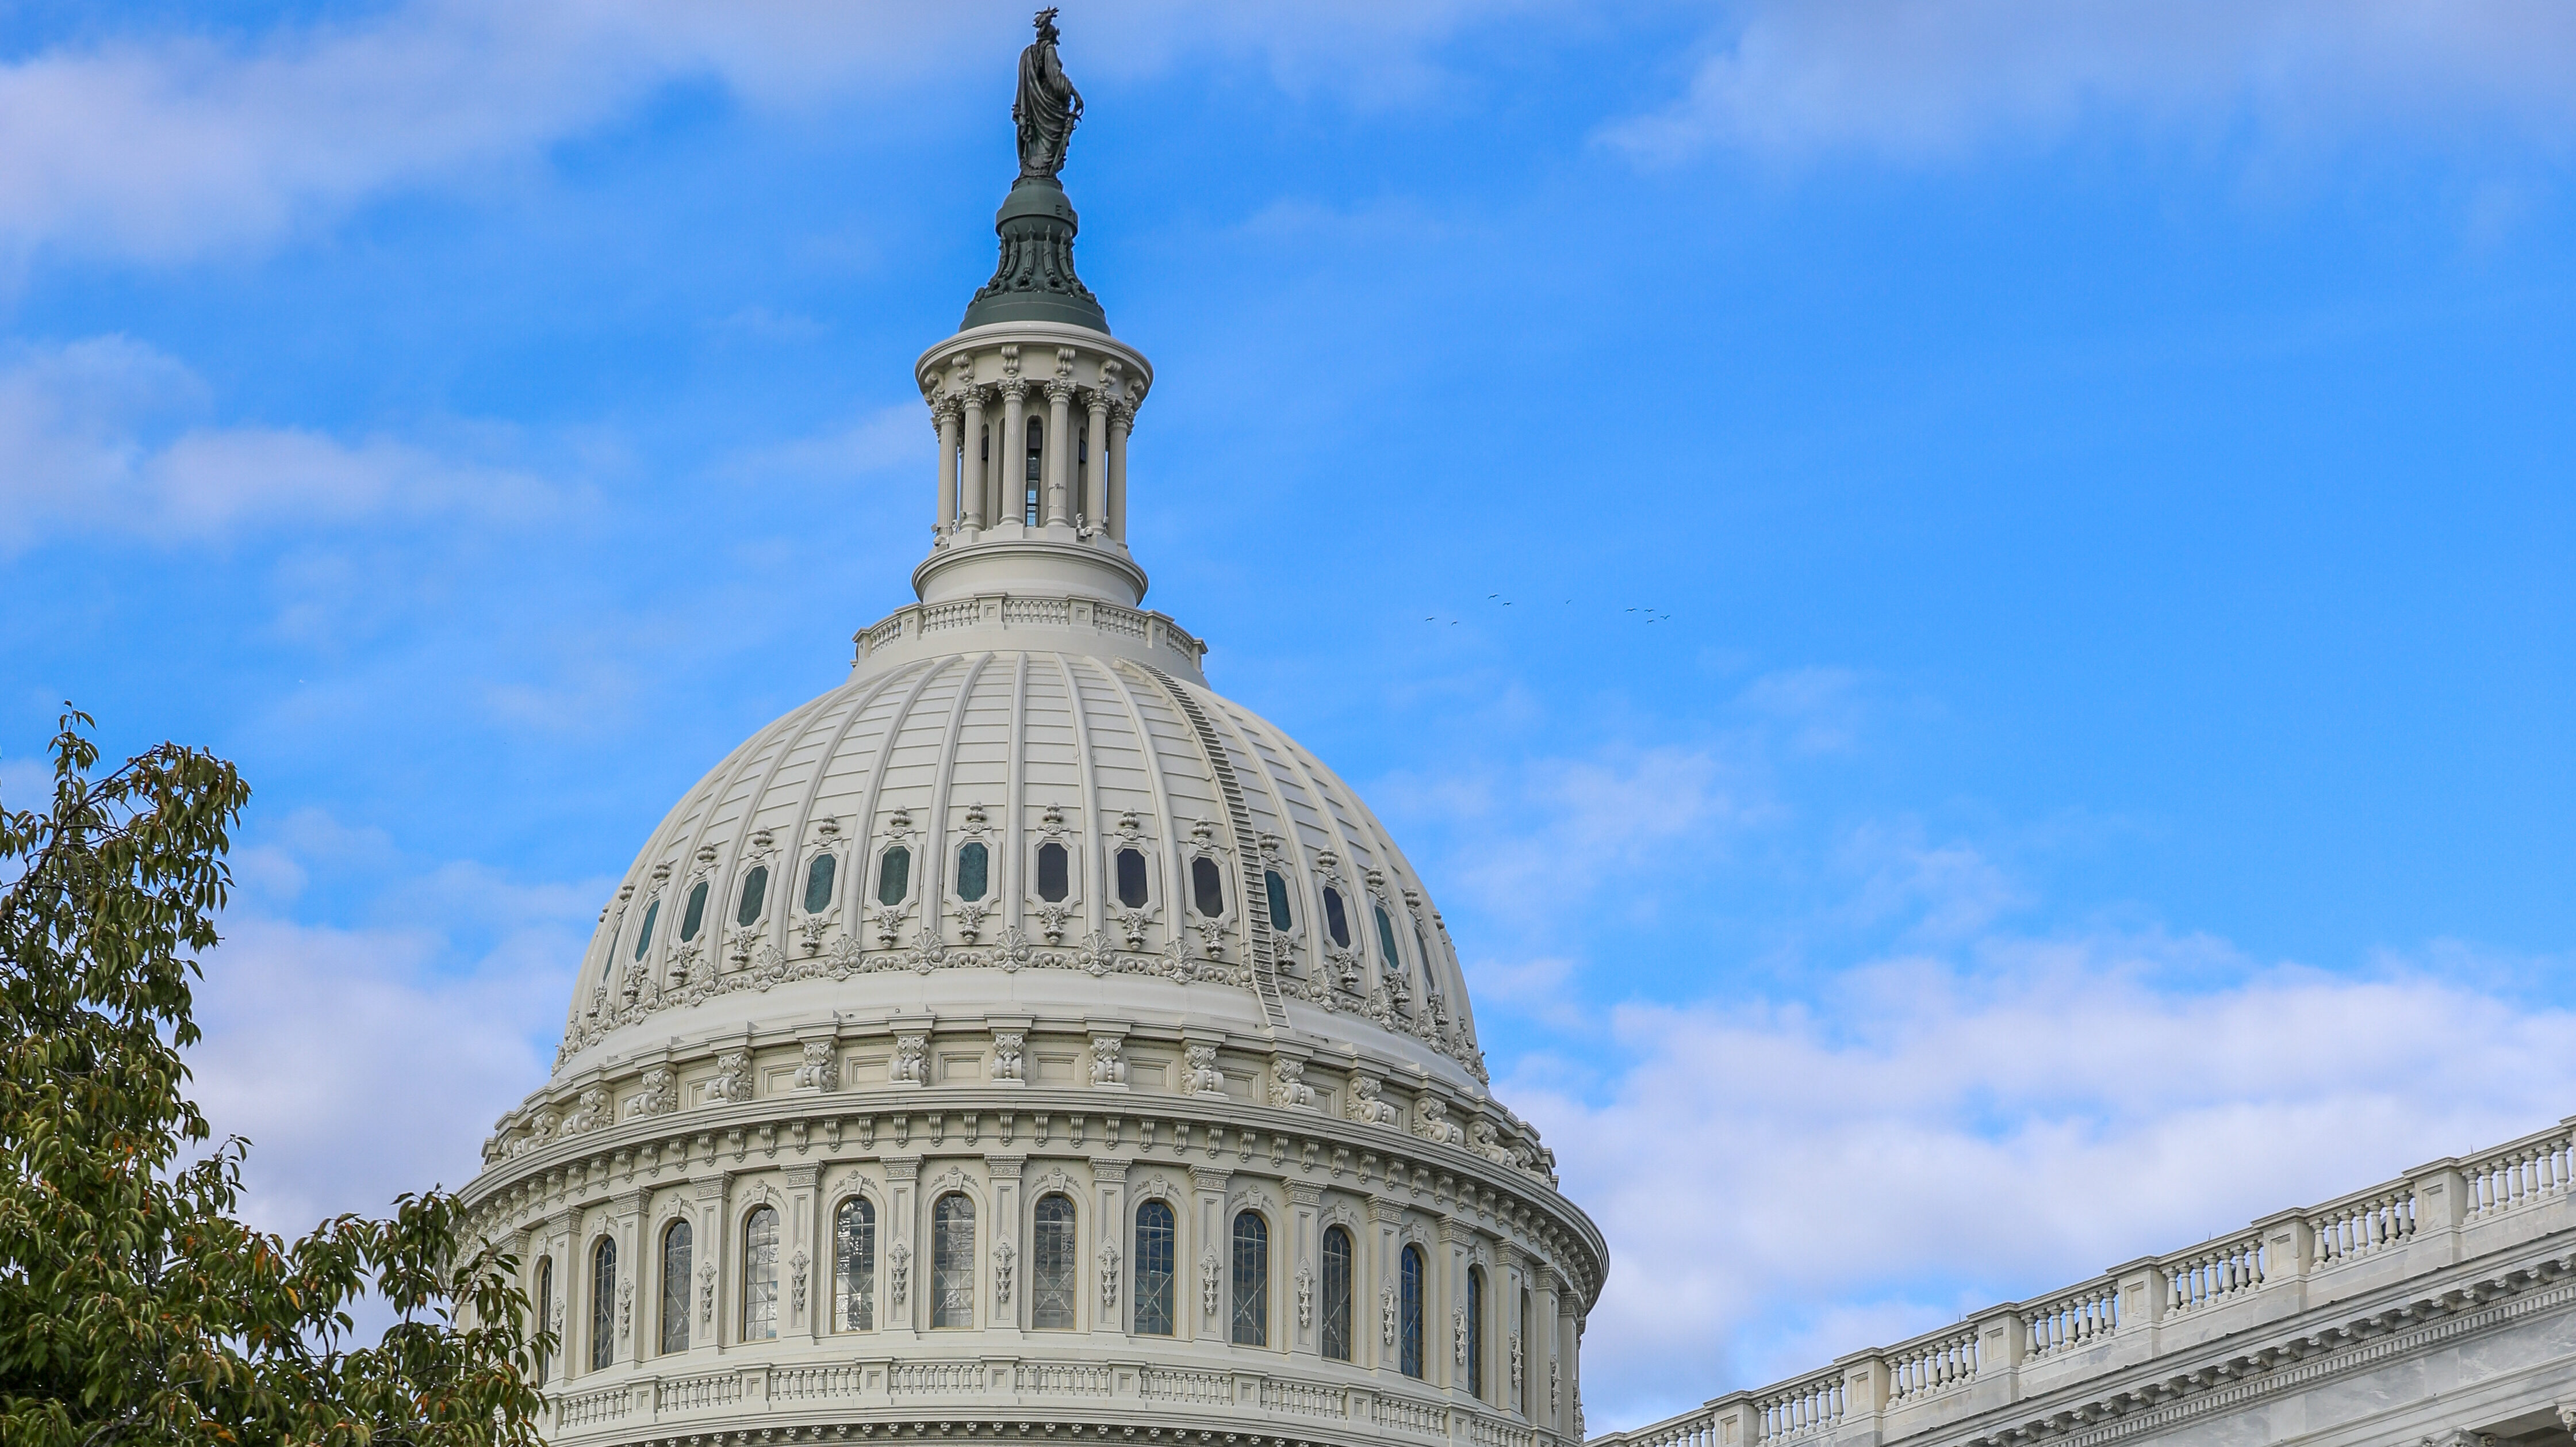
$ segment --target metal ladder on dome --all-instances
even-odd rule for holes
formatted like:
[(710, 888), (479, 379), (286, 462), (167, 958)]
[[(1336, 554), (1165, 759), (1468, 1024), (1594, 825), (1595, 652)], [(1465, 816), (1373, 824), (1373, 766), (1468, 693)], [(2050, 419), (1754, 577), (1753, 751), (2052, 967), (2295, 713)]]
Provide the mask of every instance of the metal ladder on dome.
[(1248, 807), (1227, 753), (1210, 719), (1184, 686), (1151, 664), (1132, 664), (1153, 679), (1189, 723), (1226, 801), (1238, 865), (1238, 893), (1249, 928), (1249, 955), (1256, 991), (1272, 1029), (1285, 1030), (1289, 1023), (1277, 982), (1274, 935), (1268, 911), (1268, 900)]

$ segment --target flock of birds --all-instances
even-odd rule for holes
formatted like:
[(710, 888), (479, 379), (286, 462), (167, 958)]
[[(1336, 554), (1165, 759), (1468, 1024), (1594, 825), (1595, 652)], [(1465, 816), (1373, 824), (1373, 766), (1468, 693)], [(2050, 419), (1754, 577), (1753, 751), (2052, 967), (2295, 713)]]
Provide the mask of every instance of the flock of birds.
[[(1672, 616), (1669, 612), (1650, 606), (1630, 606), (1623, 609), (1623, 615), (1645, 615), (1637, 620), (1648, 625), (1670, 620)], [(1457, 626), (1462, 619), (1435, 614), (1426, 616), (1425, 622)], [(1503, 599), (1499, 593), (1488, 594), (1488, 602), (1499, 602), (1500, 606), (1507, 608), (1515, 606), (1516, 600)], [(1572, 607), (1576, 601), (1570, 598), (1563, 601), (1563, 606)]]

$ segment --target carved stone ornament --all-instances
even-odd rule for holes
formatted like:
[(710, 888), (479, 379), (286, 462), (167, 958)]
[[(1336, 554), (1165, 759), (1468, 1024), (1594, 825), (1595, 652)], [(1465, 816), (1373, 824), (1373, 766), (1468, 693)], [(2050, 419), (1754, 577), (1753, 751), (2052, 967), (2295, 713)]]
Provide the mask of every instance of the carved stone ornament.
[(839, 1085), (836, 1043), (826, 1040), (806, 1042), (802, 1048), (802, 1061), (794, 1080), (796, 1088), (823, 1091), (837, 1090)]
[(1463, 1368), (1466, 1364), (1467, 1348), (1467, 1328), (1466, 1313), (1463, 1306), (1453, 1307), (1453, 1350), (1456, 1365)]
[(632, 1279), (625, 1279), (620, 1281), (618, 1293), (618, 1319), (617, 1336), (621, 1342), (629, 1339), (632, 1314)]
[(642, 1093), (627, 1103), (625, 1113), (628, 1118), (644, 1117), (672, 1112), (678, 1108), (678, 1091), (675, 1072), (667, 1066), (656, 1066), (645, 1071), (642, 1078)]
[(1561, 1409), (1561, 1365), (1559, 1359), (1551, 1355), (1549, 1363), (1549, 1410), (1552, 1415)]
[(990, 1078), (998, 1082), (1023, 1082), (1023, 1053), (1025, 1033), (1016, 1031), (996, 1031), (993, 1035), (993, 1054)]
[(1092, 1040), (1093, 1061), (1091, 1067), (1091, 1079), (1094, 1086), (1115, 1085), (1123, 1086), (1126, 1082), (1127, 1066), (1123, 1058), (1123, 1038), (1115, 1035), (1095, 1035)]
[(714, 1305), (715, 1267), (711, 1260), (700, 1267), (700, 1301), (702, 1326), (711, 1328)]
[(1193, 1043), (1185, 1046), (1187, 1069), (1182, 1082), (1182, 1093), (1220, 1095), (1224, 1094), (1225, 1076), (1216, 1066), (1217, 1046)]
[(1305, 1062), (1289, 1057), (1278, 1057), (1273, 1060), (1272, 1104), (1284, 1109), (1313, 1109), (1314, 1089), (1303, 1081)]
[(1103, 1239), (1097, 1255), (1103, 1312), (1114, 1312), (1118, 1306), (1119, 1286), (1120, 1252), (1114, 1241)]
[(1310, 1328), (1312, 1324), (1314, 1279), (1311, 1265), (1301, 1261), (1295, 1276), (1295, 1291), (1297, 1323), (1301, 1330)]
[(909, 1281), (909, 1269), (912, 1253), (907, 1241), (899, 1237), (888, 1247), (888, 1290), (891, 1307), (899, 1312), (905, 1307)]
[(889, 1078), (893, 1083), (919, 1085), (926, 1083), (927, 1069), (927, 1036), (919, 1034), (906, 1034), (897, 1036), (895, 1056), (890, 1067)]
[(1012, 1283), (1016, 1249), (1008, 1238), (995, 1240), (992, 1252), (994, 1275), (994, 1298), (997, 1308), (1007, 1308), (1011, 1301)]
[(1391, 1285), (1382, 1286), (1380, 1297), (1383, 1345), (1391, 1348), (1395, 1342), (1397, 1322), (1397, 1300), (1395, 1288)]
[(1522, 1338), (1518, 1331), (1514, 1330), (1509, 1337), (1508, 1350), (1509, 1390), (1516, 1398), (1521, 1391), (1524, 1365)]
[(1425, 1141), (1463, 1146), (1467, 1140), (1461, 1125), (1447, 1119), (1445, 1103), (1434, 1097), (1425, 1095), (1416, 1099), (1414, 1133)]
[(746, 1101), (752, 1098), (752, 1075), (748, 1052), (734, 1051), (719, 1055), (716, 1076), (706, 1086), (705, 1098), (709, 1104)]
[(1212, 1319), (1218, 1310), (1222, 1261), (1216, 1249), (1212, 1245), (1204, 1253), (1200, 1261), (1203, 1313)]
[(560, 1133), (565, 1136), (581, 1135), (603, 1128), (612, 1122), (612, 1110), (608, 1094), (604, 1088), (592, 1087), (581, 1092), (575, 1109), (565, 1115), (560, 1126)]
[(1398, 1122), (1398, 1112), (1394, 1104), (1381, 1098), (1382, 1083), (1374, 1077), (1356, 1075), (1352, 1081), (1351, 1096), (1345, 1107), (1346, 1116), (1355, 1121), (1394, 1128)]
[(791, 1308), (794, 1319), (801, 1320), (805, 1312), (808, 1271), (810, 1260), (805, 1250), (800, 1246), (791, 1260)]
[(1513, 1150), (1499, 1143), (1497, 1126), (1492, 1121), (1480, 1119), (1475, 1124), (1473, 1134), (1473, 1148), (1476, 1154), (1503, 1166), (1517, 1168), (1521, 1163)]

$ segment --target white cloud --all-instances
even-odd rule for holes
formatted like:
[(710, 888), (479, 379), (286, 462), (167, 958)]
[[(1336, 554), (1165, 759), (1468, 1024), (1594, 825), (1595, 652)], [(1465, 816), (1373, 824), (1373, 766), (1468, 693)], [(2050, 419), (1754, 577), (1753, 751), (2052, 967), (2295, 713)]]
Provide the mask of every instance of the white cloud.
[[(1613, 1276), (1586, 1340), (1587, 1396), (1595, 1429), (1631, 1424), (1954, 1320), (1963, 1312), (2076, 1282), (2118, 1261), (2180, 1248), (2274, 1210), (2325, 1200), (2443, 1155), (2467, 1153), (2553, 1122), (2576, 1103), (2576, 1066), (2559, 1046), (2576, 1018), (2417, 974), (2360, 980), (2291, 969), (2252, 970), (2213, 941), (2151, 938), (1988, 943), (1976, 969), (1900, 960), (1820, 980), (1812, 1007), (1745, 1001), (1620, 1008), (1611, 1023), (1625, 1066), (1596, 1097), (1562, 1087), (1565, 1062), (1527, 1061), (1501, 1094), (1548, 1133), (1571, 1197), (1592, 1213), (1614, 1246)], [(2235, 966), (2240, 984), (2205, 994), (2160, 988), (2160, 972), (2204, 966), (2214, 955)], [(2479, 1042), (2474, 1050), (2426, 1050), (2426, 1040)]]
[[(480, 1170), (480, 1142), (491, 1121), (543, 1081), (590, 917), (583, 890), (513, 886), (474, 866), (450, 864), (392, 893), (388, 904), (421, 922), (361, 928), (314, 926), (234, 912), (223, 921), (224, 943), (208, 956), (196, 1003), (204, 1038), (189, 1054), (196, 1097), (218, 1132), (247, 1136), (245, 1216), (262, 1228), (292, 1235), (339, 1211), (381, 1214), (395, 1195), (440, 1183), (456, 1189)], [(489, 930), (497, 937), (487, 956), (467, 968), (457, 965), (452, 931)]]
[[(526, 5), (477, 0), (416, 0), (351, 21), (282, 26), (244, 41), (121, 32), (106, 41), (60, 45), (0, 66), (0, 257), (19, 258), (45, 246), (159, 262), (266, 244), (401, 187), (489, 183), (495, 174), (539, 162), (547, 145), (612, 121), (668, 83), (705, 78), (756, 108), (799, 108), (847, 98), (881, 105), (972, 64), (1006, 95), (1011, 57), (1027, 38), (1025, 5), (919, 6), (759, 3), (714, 6), (657, 0)], [(1150, 72), (1210, 54), (1263, 61), (1281, 86), (1383, 100), (1417, 95), (1437, 79), (1424, 51), (1491, 9), (1462, 3), (1309, 5), (1289, 14), (1230, 5), (1148, 0), (1091, 6), (1068, 18), (1068, 60), (1079, 75), (1114, 77)]]
[(1751, 0), (1736, 7), (1678, 103), (1611, 129), (1611, 139), (1644, 155), (1668, 159), (1716, 146), (1789, 159), (1842, 150), (1912, 159), (1955, 156), (1988, 142), (2043, 143), (2097, 119), (2210, 138), (2250, 124), (2267, 144), (2294, 146), (2395, 131), (2438, 136), (2500, 126), (2556, 150), (2576, 138), (2576, 12), (2548, 0), (2096, 0)]
[(455, 460), (386, 436), (344, 441), (303, 429), (193, 424), (206, 405), (207, 388), (184, 364), (142, 343), (114, 335), (24, 351), (0, 372), (0, 551), (58, 533), (122, 533), (167, 542), (219, 538), (256, 522), (335, 523), (382, 515), (416, 517), (455, 510), (491, 517), (529, 517), (555, 507), (558, 490), (526, 473)]

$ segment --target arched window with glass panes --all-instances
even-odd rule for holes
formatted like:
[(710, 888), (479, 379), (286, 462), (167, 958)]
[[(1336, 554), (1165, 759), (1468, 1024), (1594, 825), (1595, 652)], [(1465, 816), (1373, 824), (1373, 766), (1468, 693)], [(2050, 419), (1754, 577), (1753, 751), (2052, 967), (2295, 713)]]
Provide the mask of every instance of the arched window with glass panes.
[(666, 1354), (686, 1352), (690, 1338), (690, 1291), (693, 1272), (693, 1236), (691, 1224), (685, 1218), (671, 1221), (664, 1229), (661, 1244), (661, 1292), (659, 1306), (659, 1352)]
[(1172, 1336), (1175, 1330), (1174, 1289), (1176, 1246), (1176, 1220), (1172, 1208), (1166, 1202), (1150, 1199), (1140, 1204), (1135, 1214), (1134, 1271), (1134, 1332), (1144, 1335)]
[(1401, 1253), (1398, 1313), (1398, 1334), (1399, 1368), (1405, 1375), (1419, 1379), (1425, 1376), (1423, 1341), (1427, 1264), (1422, 1248), (1408, 1244)]
[(776, 1339), (778, 1332), (778, 1261), (780, 1236), (778, 1211), (765, 1205), (754, 1210), (746, 1220), (743, 1233), (743, 1262), (740, 1340), (753, 1341)]
[(861, 1331), (875, 1328), (876, 1211), (871, 1201), (857, 1195), (843, 1201), (834, 1215), (834, 1330)]
[(976, 1230), (974, 1202), (961, 1192), (941, 1196), (933, 1210), (933, 1254), (931, 1324), (933, 1328), (970, 1328), (974, 1326), (974, 1257)]
[(1265, 1346), (1268, 1319), (1269, 1233), (1267, 1221), (1257, 1212), (1245, 1209), (1235, 1216), (1231, 1230), (1230, 1311), (1229, 1339), (1234, 1345)]
[(1051, 1193), (1041, 1197), (1034, 1208), (1032, 1224), (1030, 1286), (1031, 1327), (1040, 1330), (1070, 1330), (1076, 1328), (1079, 1293), (1079, 1256), (1074, 1202), (1063, 1193)]
[(614, 1358), (615, 1301), (617, 1288), (617, 1255), (614, 1240), (604, 1237), (596, 1243), (593, 1253), (593, 1277), (591, 1285), (590, 1366), (593, 1371), (606, 1370)]
[(1333, 1225), (1324, 1232), (1322, 1246), (1321, 1318), (1320, 1353), (1327, 1359), (1347, 1362), (1352, 1360), (1352, 1323), (1354, 1288), (1354, 1251), (1351, 1233), (1343, 1226)]

